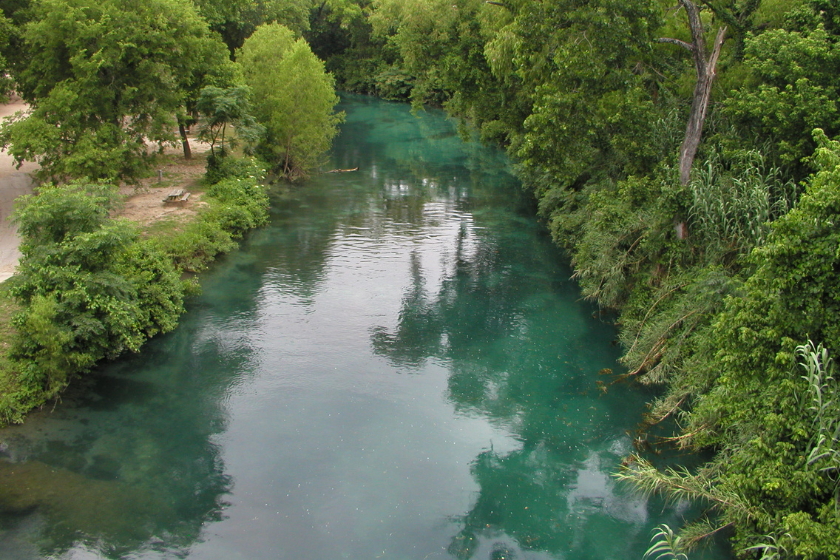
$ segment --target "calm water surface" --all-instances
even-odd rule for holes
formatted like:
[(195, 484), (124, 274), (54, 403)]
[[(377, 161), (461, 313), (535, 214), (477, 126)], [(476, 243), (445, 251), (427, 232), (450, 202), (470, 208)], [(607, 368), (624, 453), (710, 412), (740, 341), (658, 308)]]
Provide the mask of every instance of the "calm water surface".
[(631, 452), (631, 434), (649, 396), (628, 385), (611, 385), (601, 370), (617, 368), (613, 329), (593, 318), (593, 309), (582, 301), (558, 252), (535, 221), (500, 151), (459, 141), (452, 123), (434, 111), (413, 117), (406, 106), (349, 96), (342, 105), (348, 116), (328, 165), (358, 172), (322, 175), (286, 193), (274, 192), (272, 225), (249, 236), (241, 252), (228, 256), (202, 278), (203, 295), (192, 302), (179, 330), (149, 343), (142, 353), (103, 367), (90, 388), (0, 435), (0, 558), (260, 560), (265, 559), (639, 559), (649, 544), (650, 530), (659, 523), (679, 524), (680, 510), (645, 500), (610, 479), (622, 457)]

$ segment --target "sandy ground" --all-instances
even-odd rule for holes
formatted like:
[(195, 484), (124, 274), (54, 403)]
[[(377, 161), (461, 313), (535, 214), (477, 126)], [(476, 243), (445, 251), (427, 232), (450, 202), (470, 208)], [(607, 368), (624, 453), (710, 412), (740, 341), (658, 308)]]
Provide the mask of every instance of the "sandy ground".
[[(181, 218), (185, 219), (195, 214), (198, 208), (202, 205), (201, 194), (192, 191), (205, 172), (205, 159), (203, 155), (210, 147), (190, 138), (193, 159), (185, 160), (180, 148), (167, 148), (165, 153), (169, 156), (166, 161), (161, 163), (158, 168), (163, 174), (163, 179), (160, 183), (158, 176), (143, 180), (137, 185), (122, 185), (120, 191), (126, 198), (123, 206), (117, 215), (137, 222), (143, 227), (162, 219)], [(176, 188), (192, 194), (187, 202), (164, 202), (164, 198)]]
[[(19, 196), (32, 193), (33, 183), (30, 173), (38, 168), (36, 164), (27, 162), (20, 169), (16, 169), (12, 158), (3, 149), (0, 153), (0, 283), (12, 275), (17, 264), (20, 254), (18, 250), (19, 240), (16, 227), (8, 219), (14, 208), (14, 201)], [(19, 111), (26, 110), (26, 105), (18, 99), (14, 99), (10, 104), (0, 105), (0, 118), (10, 116)]]
[[(119, 191), (127, 197), (119, 215), (138, 222), (142, 225), (147, 225), (159, 220), (180, 217), (186, 218), (195, 213), (197, 208), (201, 205), (200, 194), (193, 194), (187, 202), (167, 203), (162, 201), (172, 189), (182, 189), (188, 193), (204, 173), (204, 158), (202, 154), (209, 150), (209, 146), (191, 138), (190, 144), (195, 157), (191, 160), (184, 160), (180, 148), (167, 148), (165, 152), (169, 157), (159, 166), (164, 178), (160, 183), (157, 176), (143, 180), (137, 185), (123, 185)], [(16, 170), (12, 157), (3, 150), (0, 154), (0, 283), (14, 274), (20, 256), (17, 229), (8, 219), (14, 209), (14, 202), (20, 196), (32, 193), (35, 183), (30, 173), (38, 169), (37, 164), (28, 162)], [(8, 104), (0, 105), (0, 118), (10, 116), (19, 111), (26, 110), (26, 106), (20, 99), (14, 99)]]

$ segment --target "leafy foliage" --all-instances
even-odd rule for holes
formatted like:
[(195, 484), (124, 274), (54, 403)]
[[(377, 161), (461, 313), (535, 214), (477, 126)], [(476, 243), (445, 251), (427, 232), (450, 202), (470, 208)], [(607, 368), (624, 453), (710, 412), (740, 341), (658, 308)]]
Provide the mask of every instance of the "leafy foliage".
[(712, 152), (689, 184), (691, 198), (688, 216), (690, 231), (701, 238), (707, 249), (724, 255), (732, 251), (747, 253), (764, 242), (772, 220), (787, 213), (796, 203), (796, 187), (791, 180), (785, 181), (778, 167), (768, 167), (762, 152), (752, 150), (739, 154), (735, 162), (726, 167), (717, 152)]
[(141, 238), (132, 223), (110, 218), (109, 214), (118, 202), (115, 187), (99, 183), (74, 182), (66, 185), (42, 187), (37, 195), (24, 197), (15, 213), (22, 239), (22, 258), (9, 290), (21, 309), (15, 316), (11, 362), (0, 370), (0, 420), (19, 422), (26, 411), (58, 396), (69, 383), (103, 359), (111, 359), (127, 351), (136, 352), (149, 337), (174, 330), (184, 309), (184, 296), (195, 290), (192, 282), (181, 280), (182, 273), (201, 270), (220, 253), (236, 248), (235, 238), (267, 222), (268, 197), (260, 183), (264, 178), (264, 169), (252, 159), (235, 165), (230, 157), (226, 168), (228, 176), (209, 188), (204, 199), (209, 203), (199, 217), (174, 235), (170, 234)]
[[(840, 472), (840, 392), (834, 373), (833, 363), (824, 345), (815, 346), (810, 340), (808, 344), (796, 347), (797, 355), (802, 358), (801, 364), (807, 373), (803, 377), (808, 383), (809, 393), (812, 399), (812, 404), (808, 409), (814, 415), (817, 428), (815, 440), (812, 444), (807, 460), (808, 465), (835, 476)], [(840, 486), (835, 485), (835, 503), (840, 510)]]
[(110, 0), (94, 3), (84, 0), (37, 0), (32, 7), (32, 20), (23, 27), (27, 63), (15, 73), (16, 83), (23, 97), (32, 104), (31, 112), (3, 125), (2, 141), (16, 161), (38, 161), (43, 175), (62, 179), (80, 177), (115, 179), (136, 177), (148, 159), (146, 143), (161, 144), (174, 141), (174, 117), (191, 88), (197, 87), (203, 77), (226, 63), (224, 45), (210, 34), (206, 24), (188, 0), (149, 0), (142, 2)]
[[(215, 149), (218, 142), (219, 157), (224, 157), (228, 148), (233, 149), (237, 146), (237, 137), (249, 144), (255, 144), (264, 131), (263, 127), (257, 125), (254, 118), (250, 113), (249, 90), (244, 86), (235, 86), (228, 88), (220, 88), (213, 86), (209, 86), (202, 89), (196, 104), (196, 110), (205, 117), (199, 130), (199, 139), (210, 143), (211, 155), (211, 164), (217, 156)], [(234, 128), (236, 134), (227, 134), (228, 127)]]
[(840, 133), (840, 114), (837, 102), (840, 85), (840, 44), (820, 24), (815, 29), (804, 31), (771, 30), (746, 40), (744, 63), (750, 71), (752, 80), (747, 86), (735, 92), (727, 102), (728, 111), (763, 138), (771, 142), (780, 161), (795, 168), (801, 159), (811, 154), (816, 147), (810, 132), (817, 127), (824, 129), (830, 137)]
[(288, 178), (295, 179), (304, 176), (317, 165), (329, 147), (343, 116), (332, 113), (338, 99), (335, 94), (333, 79), (325, 72), (323, 63), (317, 59), (304, 39), (296, 39), (291, 29), (275, 24), (259, 27), (238, 52), (237, 57), (243, 68), (246, 82), (252, 90), (256, 119), (266, 128), (266, 135), (260, 151)]
[[(370, 0), (323, 0), (313, 9), (310, 19), (310, 31), (304, 35), (318, 58), (325, 61), (326, 68), (335, 78), (339, 88), (348, 91), (376, 94), (383, 97), (394, 98), (384, 91), (380, 80), (376, 79), (390, 53), (386, 53), (382, 41), (372, 36), (372, 27), (368, 17)], [(398, 96), (404, 100), (408, 93), (407, 89)]]
[(210, 169), (208, 175), (212, 184), (203, 199), (209, 204), (197, 219), (153, 239), (154, 245), (165, 253), (173, 262), (178, 270), (193, 273), (205, 270), (218, 254), (229, 252), (237, 247), (236, 239), (242, 236), (246, 230), (264, 225), (268, 219), (268, 195), (261, 183), (265, 178), (265, 167), (255, 158), (236, 159), (228, 157), (220, 159), (220, 165)]
[(769, 534), (777, 538), (777, 549), (808, 558), (833, 557), (840, 534), (840, 520), (835, 513), (835, 484), (832, 470), (821, 471), (811, 467), (814, 459), (827, 460), (834, 425), (814, 421), (815, 394), (824, 395), (823, 405), (831, 402), (828, 376), (819, 371), (829, 366), (821, 348), (797, 352), (807, 358), (805, 379), (795, 373), (796, 341), (809, 337), (832, 342), (824, 348), (831, 350), (837, 338), (839, 298), (836, 281), (838, 234), (834, 224), (840, 215), (840, 144), (830, 141), (819, 131), (814, 135), (820, 146), (814, 160), (821, 170), (810, 179), (798, 206), (773, 223), (767, 242), (753, 251), (751, 259), (756, 268), (743, 285), (741, 297), (729, 297), (707, 337), (699, 343), (707, 346), (708, 363), (698, 368), (707, 381), (692, 397), (694, 406), (686, 418), (686, 438), (696, 445), (717, 448), (711, 485), (736, 497), (750, 508), (774, 513), (769, 518), (732, 519), (738, 530), (736, 541), (743, 549), (755, 546)]
[(232, 54), (243, 45), (244, 41), (252, 34), (256, 28), (264, 24), (277, 23), (293, 30), (299, 36), (309, 28), (309, 12), (312, 3), (308, 0), (194, 0), (200, 13), (208, 22), (212, 30), (219, 33)]
[(12, 21), (4, 15), (0, 13), (0, 101), (6, 101), (10, 92), (12, 91), (14, 85), (12, 80), (8, 73), (11, 66), (5, 55), (9, 50), (12, 37), (15, 33), (15, 29)]
[(687, 556), (683, 550), (682, 538), (678, 535), (667, 525), (663, 524), (656, 529), (651, 539), (653, 543), (649, 549), (644, 553), (644, 558), (652, 558), (655, 560), (687, 560)]
[(127, 350), (137, 351), (147, 336), (173, 329), (183, 307), (181, 282), (172, 264), (146, 244), (137, 244), (137, 233), (129, 223), (108, 218), (108, 210), (114, 199), (114, 189), (106, 186), (72, 183), (65, 186), (44, 186), (38, 196), (25, 197), (15, 215), (20, 225), (22, 258), (11, 292), (24, 308), (15, 320), (17, 335), (12, 353), (20, 370), (20, 386), (26, 394), (21, 400), (26, 406), (58, 394), (75, 374), (86, 371), (102, 358), (116, 356)]

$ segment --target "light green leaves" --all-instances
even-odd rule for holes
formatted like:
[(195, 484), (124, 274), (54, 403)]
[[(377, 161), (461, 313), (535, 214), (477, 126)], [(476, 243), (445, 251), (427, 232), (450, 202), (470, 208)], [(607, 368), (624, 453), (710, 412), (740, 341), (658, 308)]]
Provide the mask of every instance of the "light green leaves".
[(661, 560), (687, 560), (688, 556), (682, 551), (683, 547), (682, 538), (673, 531), (666, 523), (656, 528), (652, 537), (652, 544), (647, 550), (644, 555), (644, 559)]
[(324, 64), (314, 55), (304, 39), (295, 39), (292, 30), (276, 24), (259, 27), (238, 52), (237, 58), (243, 68), (246, 83), (251, 89), (256, 119), (266, 128), (266, 137), (261, 146), (262, 153), (289, 179), (301, 178), (317, 166), (328, 149), (343, 117), (332, 112), (338, 101), (332, 77), (325, 72)]

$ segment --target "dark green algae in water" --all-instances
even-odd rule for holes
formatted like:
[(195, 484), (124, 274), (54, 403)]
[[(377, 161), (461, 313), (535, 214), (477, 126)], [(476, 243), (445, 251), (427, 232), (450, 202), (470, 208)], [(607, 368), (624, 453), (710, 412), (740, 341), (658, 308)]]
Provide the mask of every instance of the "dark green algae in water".
[[(149, 343), (141, 353), (101, 367), (91, 383), (54, 408), (34, 414), (25, 425), (0, 431), (0, 557), (7, 559), (61, 558), (322, 559), (637, 559), (647, 549), (652, 528), (665, 521), (676, 527), (688, 509), (646, 500), (610, 477), (631, 449), (631, 435), (651, 395), (628, 384), (613, 384), (598, 372), (617, 368), (613, 329), (593, 316), (594, 310), (583, 302), (560, 256), (540, 227), (500, 151), (459, 140), (453, 124), (437, 111), (411, 115), (408, 106), (348, 95), (341, 105), (348, 115), (327, 167), (360, 171), (320, 175), (297, 187), (273, 190), (272, 224), (249, 235), (240, 251), (225, 257), (202, 280), (204, 294), (193, 301), (178, 330)], [(713, 551), (697, 557), (723, 557)]]

